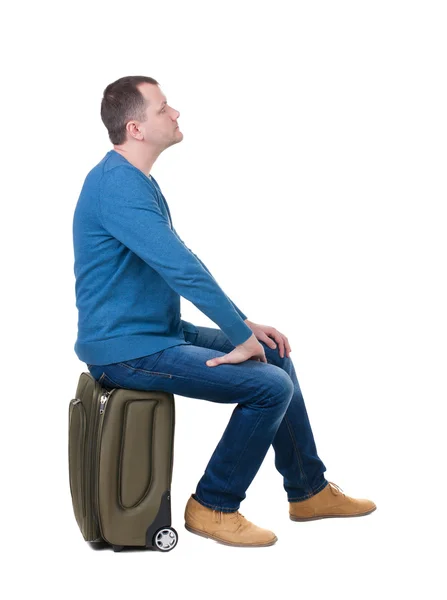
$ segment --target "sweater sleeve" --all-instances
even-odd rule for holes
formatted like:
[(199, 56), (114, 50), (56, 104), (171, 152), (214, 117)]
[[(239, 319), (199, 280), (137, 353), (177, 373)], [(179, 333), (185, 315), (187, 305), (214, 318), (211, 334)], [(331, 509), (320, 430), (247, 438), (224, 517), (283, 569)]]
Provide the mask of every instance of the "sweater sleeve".
[[(173, 230), (174, 232), (180, 240), (197, 259), (201, 264), (205, 270), (209, 273), (211, 277), (213, 277), (209, 270), (206, 266), (196, 254), (189, 249), (180, 237), (174, 227)], [(235, 304), (231, 299), (227, 296), (229, 300), (235, 309), (244, 321), (248, 318)]]
[(107, 171), (102, 178), (99, 205), (99, 214), (104, 228), (113, 236), (153, 268), (167, 283), (174, 291), (191, 302), (222, 329), (234, 346), (238, 345), (248, 340), (253, 333), (216, 281), (200, 261), (183, 243), (171, 228), (168, 220), (161, 210), (154, 191), (146, 176), (133, 167), (123, 165)]

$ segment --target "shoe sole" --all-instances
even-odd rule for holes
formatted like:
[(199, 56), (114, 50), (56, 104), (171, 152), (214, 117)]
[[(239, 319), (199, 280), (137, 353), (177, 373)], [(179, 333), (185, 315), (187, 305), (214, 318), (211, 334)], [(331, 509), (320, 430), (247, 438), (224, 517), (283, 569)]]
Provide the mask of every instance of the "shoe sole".
[(371, 511), (355, 514), (333, 514), (311, 517), (297, 517), (289, 514), (290, 519), (293, 521), (297, 521), (301, 522), (317, 520), (328, 518), (339, 518), (358, 517), (365, 516), (370, 514), (375, 511), (377, 507), (374, 508), (370, 510)]
[(276, 537), (272, 540), (265, 543), (244, 544), (226, 541), (219, 538), (215, 536), (196, 530), (185, 523), (185, 528), (190, 532), (205, 538), (213, 539), (215, 541), (224, 545), (240, 547), (261, 547), (270, 546), (276, 543), (278, 538)]

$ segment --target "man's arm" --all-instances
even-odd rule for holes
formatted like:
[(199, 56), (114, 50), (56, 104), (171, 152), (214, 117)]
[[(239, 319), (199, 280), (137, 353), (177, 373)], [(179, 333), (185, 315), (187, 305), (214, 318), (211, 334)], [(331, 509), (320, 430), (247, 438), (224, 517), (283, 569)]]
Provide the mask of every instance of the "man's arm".
[[(173, 229), (174, 233), (176, 234), (179, 239), (185, 246), (197, 259), (202, 265), (204, 269), (208, 272), (213, 279), (215, 279), (209, 270), (206, 266), (201, 260), (193, 251), (189, 249), (180, 237), (174, 227)], [(235, 309), (244, 321), (248, 318), (247, 317), (235, 304), (228, 296), (227, 297)]]
[(243, 343), (250, 338), (253, 332), (243, 320), (244, 314), (238, 311), (203, 264), (185, 245), (171, 228), (158, 203), (154, 189), (144, 174), (131, 166), (124, 165), (111, 169), (105, 173), (101, 182), (99, 212), (104, 228), (113, 236), (153, 268), (168, 284), (173, 290), (191, 302), (219, 326), (235, 346)]
[[(192, 250), (188, 248), (175, 229), (172, 224), (172, 218), (168, 204), (162, 192), (158, 183), (154, 177), (152, 177), (152, 181), (155, 185), (160, 194), (160, 196), (168, 213), (169, 217), (171, 221), (172, 229), (179, 239), (187, 248), (199, 261), (208, 273), (213, 277), (211, 273), (204, 263), (201, 260)], [(243, 320), (246, 321), (247, 317), (235, 304), (227, 295), (227, 297)]]

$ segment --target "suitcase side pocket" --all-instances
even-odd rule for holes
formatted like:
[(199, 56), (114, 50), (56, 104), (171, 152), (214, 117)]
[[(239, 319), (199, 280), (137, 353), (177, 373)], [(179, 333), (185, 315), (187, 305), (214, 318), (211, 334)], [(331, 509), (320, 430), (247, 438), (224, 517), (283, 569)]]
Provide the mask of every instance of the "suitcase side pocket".
[(84, 460), (86, 445), (86, 441), (87, 421), (85, 409), (80, 399), (74, 399), (70, 401), (69, 410), (69, 475), (70, 489), (75, 517), (81, 532), (84, 534), (86, 516), (85, 481), (85, 464)]

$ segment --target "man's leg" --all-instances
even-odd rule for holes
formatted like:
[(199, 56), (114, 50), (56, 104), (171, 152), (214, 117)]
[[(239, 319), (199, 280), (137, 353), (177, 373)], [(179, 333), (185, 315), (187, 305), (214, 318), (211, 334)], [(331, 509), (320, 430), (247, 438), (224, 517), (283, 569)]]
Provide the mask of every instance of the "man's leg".
[[(275, 453), (275, 466), (284, 478), (284, 485), (289, 501), (302, 500), (311, 497), (323, 489), (328, 483), (323, 474), (327, 469), (318, 455), (314, 438), (303, 397), (291, 357), (280, 358), (279, 349), (272, 349), (263, 342), (259, 342), (263, 345), (268, 364), (276, 365), (288, 374), (293, 384), (293, 393), (292, 398), (272, 442)], [(230, 352), (235, 348), (220, 329), (208, 328), (199, 328), (206, 331), (206, 335), (199, 333), (194, 343), (200, 345), (226, 353)], [(218, 369), (221, 365), (213, 368)]]
[[(275, 453), (275, 465), (284, 478), (284, 487), (288, 497), (290, 518), (294, 521), (305, 521), (325, 518), (362, 516), (367, 515), (376, 510), (375, 503), (367, 499), (357, 499), (346, 495), (337, 485), (327, 481), (323, 474), (326, 468), (318, 455), (307, 412), (292, 360), (287, 357), (281, 358), (278, 349), (272, 349), (262, 342), (268, 363), (282, 369), (289, 377), (293, 384), (293, 395), (272, 442)], [(211, 330), (214, 334), (210, 344), (210, 335), (202, 338), (199, 334), (195, 343), (204, 343), (225, 353), (230, 352), (234, 347), (220, 330)]]
[(272, 443), (275, 453), (275, 466), (284, 477), (284, 487), (289, 501), (303, 500), (314, 495), (326, 487), (328, 483), (323, 474), (327, 469), (319, 457), (303, 397), (292, 360), (288, 357), (280, 358), (278, 350), (269, 348), (264, 344), (267, 361), (278, 366), (288, 374), (294, 384), (294, 392), (290, 403)]
[[(323, 474), (327, 468), (318, 456), (314, 439), (303, 398), (292, 360), (286, 357), (281, 358), (278, 349), (272, 349), (262, 342), (268, 363), (279, 367), (288, 374), (293, 384), (294, 390), (290, 403), (278, 428), (272, 443), (275, 453), (275, 465), (284, 478), (284, 487), (288, 496), (290, 518), (294, 521), (305, 521), (325, 518), (362, 516), (370, 514), (376, 510), (375, 503), (367, 499), (358, 499), (347, 496), (339, 486), (326, 480)], [(216, 334), (214, 345), (220, 350), (226, 353), (230, 352), (234, 347), (222, 332)]]
[(183, 396), (202, 399), (220, 403), (233, 403), (237, 405), (196, 489), (195, 499), (204, 506), (220, 512), (235, 512), (246, 495), (246, 491), (259, 469), (282, 421), (294, 392), (293, 382), (285, 371), (271, 364), (250, 360), (234, 365), (207, 366), (205, 361), (225, 353), (218, 349), (229, 339), (218, 329), (197, 326), (197, 333), (185, 333), (185, 339), (192, 343), (172, 347), (155, 354), (128, 361), (91, 368), (92, 374), (104, 383), (130, 389), (160, 390)]

